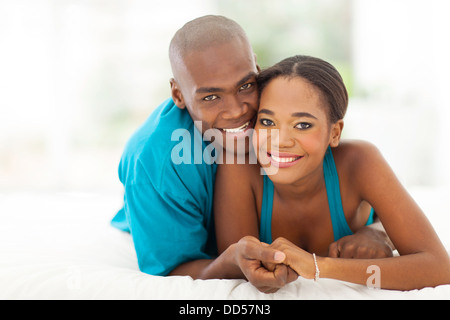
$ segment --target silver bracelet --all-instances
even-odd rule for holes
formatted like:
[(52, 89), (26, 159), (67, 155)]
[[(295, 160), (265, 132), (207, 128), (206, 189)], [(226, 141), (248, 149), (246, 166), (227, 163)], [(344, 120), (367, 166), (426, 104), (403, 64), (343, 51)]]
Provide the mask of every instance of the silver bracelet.
[(316, 256), (314, 252), (313, 255), (313, 256), (315, 268), (315, 272), (314, 281), (318, 281), (319, 279), (320, 271), (318, 266)]

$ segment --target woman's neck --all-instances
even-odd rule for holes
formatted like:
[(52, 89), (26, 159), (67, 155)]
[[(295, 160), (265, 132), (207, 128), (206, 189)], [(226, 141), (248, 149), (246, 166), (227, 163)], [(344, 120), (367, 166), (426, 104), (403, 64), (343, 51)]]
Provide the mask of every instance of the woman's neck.
[(300, 179), (293, 183), (288, 184), (274, 183), (274, 191), (279, 199), (284, 202), (299, 201), (307, 200), (311, 199), (325, 188), (325, 182), (323, 169), (323, 165), (320, 165), (317, 169), (306, 176)]

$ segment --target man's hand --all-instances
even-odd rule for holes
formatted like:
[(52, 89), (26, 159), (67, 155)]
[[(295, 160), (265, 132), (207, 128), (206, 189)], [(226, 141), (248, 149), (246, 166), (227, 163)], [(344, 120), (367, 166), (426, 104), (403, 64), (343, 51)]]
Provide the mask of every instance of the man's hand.
[(332, 243), (329, 247), (329, 251), (328, 256), (336, 258), (354, 258), (363, 259), (393, 257), (393, 245), (390, 241), (380, 222), (377, 222), (372, 225), (367, 226), (357, 231), (355, 234), (344, 237)]
[[(237, 243), (235, 245), (235, 261), (248, 281), (254, 285), (259, 290), (265, 293), (273, 293), (285, 285), (297, 279), (298, 275), (289, 267), (280, 263), (285, 260), (286, 256), (283, 252), (274, 249), (262, 243), (254, 237), (250, 236), (246, 236)], [(269, 266), (270, 270), (264, 266)]]

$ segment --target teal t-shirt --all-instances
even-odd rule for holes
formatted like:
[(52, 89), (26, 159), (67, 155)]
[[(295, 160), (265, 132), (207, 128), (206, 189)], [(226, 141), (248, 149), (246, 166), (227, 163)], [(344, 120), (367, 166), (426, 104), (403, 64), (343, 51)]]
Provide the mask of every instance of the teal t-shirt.
[(131, 233), (137, 255), (139, 267), (142, 272), (154, 275), (166, 275), (178, 265), (192, 260), (213, 258), (217, 253), (212, 210), (214, 185), (217, 166), (211, 159), (205, 159), (210, 153), (204, 151), (209, 143), (203, 141), (200, 133), (195, 127), (192, 119), (186, 109), (179, 109), (171, 99), (167, 99), (154, 111), (146, 121), (133, 135), (126, 146), (119, 165), (119, 178), (124, 187), (124, 205), (110, 223), (121, 230)]

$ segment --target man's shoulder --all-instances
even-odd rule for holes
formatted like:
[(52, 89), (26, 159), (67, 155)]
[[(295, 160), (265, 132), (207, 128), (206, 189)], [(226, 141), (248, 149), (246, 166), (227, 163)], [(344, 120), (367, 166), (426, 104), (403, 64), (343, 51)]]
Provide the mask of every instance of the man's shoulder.
[(179, 109), (174, 103), (172, 99), (169, 98), (160, 104), (149, 116), (146, 120), (132, 135), (128, 142), (127, 147), (135, 149), (137, 145), (141, 146), (147, 144), (156, 144), (156, 145), (164, 143), (166, 141), (160, 141), (161, 136), (171, 135), (173, 131), (179, 128), (188, 129), (192, 124), (192, 119), (186, 110)]
[(119, 173), (121, 180), (136, 174), (138, 169), (142, 169), (147, 170), (147, 167), (153, 166), (154, 170), (161, 170), (161, 165), (170, 153), (171, 137), (173, 131), (181, 127), (185, 129), (189, 128), (191, 120), (189, 115), (185, 113), (174, 104), (173, 100), (169, 98), (160, 104), (149, 116), (146, 120), (131, 136), (125, 146), (120, 162)]
[[(181, 144), (184, 148), (183, 152), (188, 151), (193, 157), (191, 148), (193, 148), (194, 126), (192, 119), (186, 109), (179, 109), (171, 99), (166, 99), (161, 105), (157, 107), (144, 123), (132, 136), (128, 142), (123, 153), (119, 169), (119, 175), (122, 183), (138, 183), (150, 182), (158, 186), (161, 184), (162, 179), (168, 179), (172, 176), (182, 179), (186, 179), (194, 181), (199, 178), (197, 175), (210, 175), (208, 168), (204, 168), (204, 163), (197, 165), (191, 161), (180, 163), (172, 159), (173, 153), (179, 149)], [(180, 136), (179, 129), (186, 134), (190, 135), (189, 139), (184, 140), (185, 136)], [(175, 160), (179, 160), (183, 157), (179, 157)]]
[(156, 108), (145, 121), (131, 136), (127, 143), (124, 151), (124, 155), (142, 156), (148, 153), (156, 154), (160, 157), (162, 153), (166, 153), (168, 148), (172, 141), (171, 137), (174, 131), (178, 129), (183, 129), (190, 130), (193, 125), (192, 120), (186, 110), (179, 109), (174, 103), (172, 99), (167, 99)]

